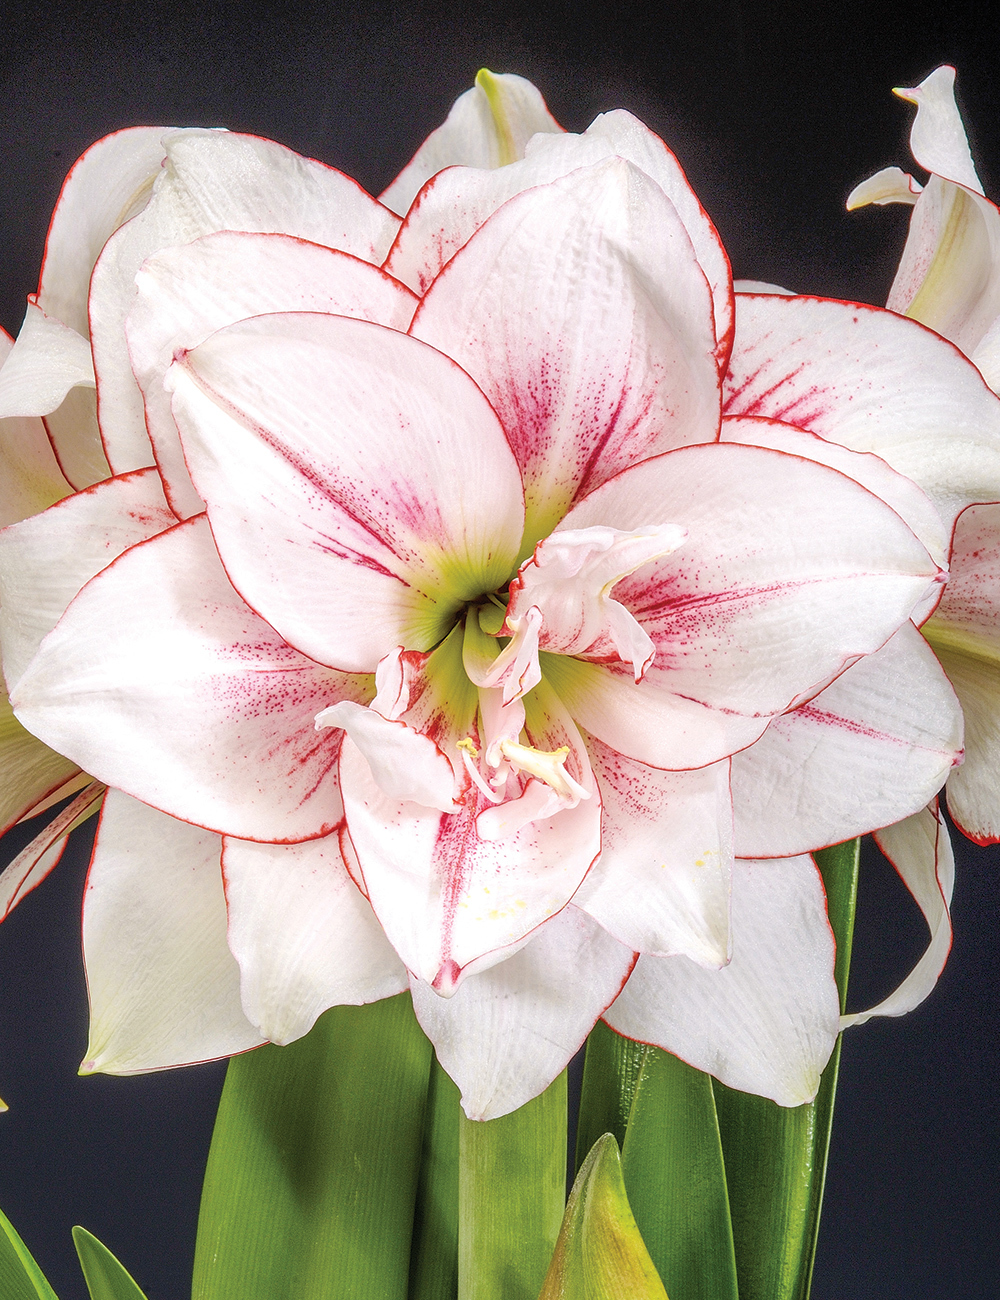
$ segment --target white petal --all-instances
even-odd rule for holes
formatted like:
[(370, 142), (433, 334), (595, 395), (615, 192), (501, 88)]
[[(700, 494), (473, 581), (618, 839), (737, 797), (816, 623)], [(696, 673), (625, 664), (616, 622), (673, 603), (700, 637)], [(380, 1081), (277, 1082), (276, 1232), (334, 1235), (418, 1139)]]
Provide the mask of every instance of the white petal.
[(936, 68), (917, 88), (896, 88), (893, 93), (917, 106), (918, 111), (911, 129), (910, 145), (913, 156), (925, 170), (982, 194), (983, 189), (975, 170), (965, 130), (954, 97), (955, 69), (947, 64)]
[(83, 942), (91, 1009), (91, 1032), (82, 1073), (132, 1074), (226, 1056), (258, 1045), (264, 1040), (242, 1013), (239, 992), (239, 969), (226, 944), (226, 911), (220, 862), (221, 838), (164, 815), (113, 789), (107, 793), (84, 899)]
[(390, 799), (414, 802), (449, 813), (458, 811), (454, 802), (455, 782), (452, 765), (429, 737), (417, 732), (400, 720), (388, 720), (373, 710), (349, 701), (343, 701), (321, 711), (316, 718), (317, 729), (329, 726), (343, 728), (354, 746), (362, 753), (378, 786)]
[(641, 957), (623, 993), (604, 1016), (609, 1025), (623, 1035), (660, 1046), (735, 1089), (769, 1097), (782, 1106), (795, 1106), (814, 1098), (838, 1033), (839, 999), (833, 976), (834, 942), (827, 918), (822, 880), (810, 857), (798, 857), (769, 862), (737, 860), (733, 875), (732, 910), (733, 958), (722, 971), (707, 970), (684, 957)]
[(954, 858), (947, 825), (935, 801), (929, 807), (899, 823), (876, 832), (876, 841), (898, 872), (923, 913), (931, 934), (929, 946), (908, 976), (889, 996), (868, 1011), (842, 1016), (841, 1027), (865, 1023), (874, 1016), (902, 1016), (917, 1007), (931, 992), (946, 962), (951, 947), (952, 933), (949, 910), (954, 884)]
[(370, 906), (348, 875), (335, 834), (298, 845), (264, 845), (226, 837), (223, 848), (223, 868), (229, 920), (228, 943), (240, 967), (242, 1004), (247, 1018), (269, 1040), (285, 1045), (307, 1033), (322, 1012), (333, 1005), (360, 1005), (395, 995), (409, 987), (406, 972), (380, 927)]
[(915, 204), (923, 188), (911, 175), (894, 166), (890, 166), (881, 170), (855, 187), (851, 192), (846, 202), (847, 211), (852, 211), (869, 204), (875, 204), (881, 206), (892, 203)]
[(539, 1094), (564, 1069), (604, 1010), (619, 992), (634, 963), (634, 954), (572, 905), (547, 922), (524, 948), (490, 970), (469, 976), (451, 999), (442, 999), (423, 981), (411, 979), (414, 1010), (423, 1029), (434, 1044), (439, 1061), (461, 1089), (463, 1109), (470, 1119), (494, 1119), (511, 1112)]
[(55, 318), (45, 314), (33, 300), (29, 299), (24, 322), (12, 350), (0, 370), (0, 417), (47, 415), (60, 406), (70, 388), (79, 385), (96, 386), (89, 343), (84, 337)]

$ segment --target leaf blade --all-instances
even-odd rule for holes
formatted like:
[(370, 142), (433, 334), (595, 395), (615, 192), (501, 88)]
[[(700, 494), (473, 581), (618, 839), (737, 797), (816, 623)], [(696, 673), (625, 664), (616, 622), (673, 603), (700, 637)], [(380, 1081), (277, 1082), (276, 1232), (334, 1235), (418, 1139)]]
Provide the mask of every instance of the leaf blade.
[(126, 1270), (108, 1248), (87, 1230), (77, 1225), (72, 1228), (73, 1239), (87, 1286), (92, 1300), (146, 1300), (144, 1294)]

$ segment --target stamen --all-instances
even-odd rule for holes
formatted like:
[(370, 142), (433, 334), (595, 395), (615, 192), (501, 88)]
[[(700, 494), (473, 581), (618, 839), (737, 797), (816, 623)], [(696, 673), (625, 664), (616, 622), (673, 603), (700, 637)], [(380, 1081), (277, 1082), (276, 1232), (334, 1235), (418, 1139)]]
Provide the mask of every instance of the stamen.
[(568, 745), (553, 751), (541, 751), (514, 741), (502, 740), (499, 747), (503, 755), (515, 770), (527, 773), (544, 782), (562, 798), (571, 802), (573, 806), (581, 800), (590, 798), (590, 792), (585, 789), (565, 770), (565, 763), (570, 751)]

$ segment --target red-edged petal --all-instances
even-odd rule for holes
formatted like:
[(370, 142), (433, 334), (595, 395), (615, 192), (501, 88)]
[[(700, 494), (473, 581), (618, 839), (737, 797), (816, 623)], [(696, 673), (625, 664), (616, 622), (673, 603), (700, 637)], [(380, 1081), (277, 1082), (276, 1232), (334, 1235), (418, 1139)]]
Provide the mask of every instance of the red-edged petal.
[(732, 908), (733, 957), (730, 965), (719, 971), (707, 970), (684, 957), (641, 957), (624, 991), (603, 1018), (620, 1034), (664, 1048), (735, 1089), (769, 1097), (782, 1106), (795, 1106), (813, 1099), (838, 1033), (839, 999), (833, 976), (834, 940), (827, 919), (822, 881), (810, 857), (800, 857), (768, 862), (737, 860), (733, 875)]
[(618, 943), (592, 919), (572, 905), (547, 922), (523, 949), (486, 971), (469, 976), (451, 999), (441, 999), (426, 982), (411, 980), (414, 1009), (421, 1026), (433, 1043), (440, 1063), (461, 1088), (463, 1109), (470, 1119), (490, 1120), (511, 1112), (544, 1090), (570, 1061), (601, 1014), (619, 992), (635, 961), (634, 952)]
[(0, 835), (5, 832), (54, 792), (61, 790), (79, 770), (76, 765), (50, 749), (25, 730), (15, 717), (5, 691), (0, 688), (0, 770), (3, 780), (0, 790)]
[(281, 234), (250, 234), (227, 231), (203, 237), (191, 244), (164, 250), (146, 261), (136, 277), (138, 297), (125, 325), (132, 367), (144, 397), (147, 428), (172, 507), (182, 519), (205, 508), (190, 482), (163, 380), (177, 353), (197, 346), (218, 329), (254, 315), (289, 311), (327, 312), (371, 321), (405, 332), (416, 308), (417, 298), (401, 284), (359, 257)]
[(329, 833), (343, 817), (336, 769), (341, 732), (314, 730), (315, 713), (339, 699), (365, 700), (371, 695), (372, 679), (345, 676), (317, 664), (292, 649), (238, 597), (223, 570), (203, 515), (128, 551), (84, 588), (43, 644), (12, 695), (16, 713), (30, 729), (99, 778), (175, 816), (239, 838), (285, 843)]
[(166, 136), (167, 165), (158, 176), (148, 206), (109, 241), (94, 270), (89, 305), (102, 432), (109, 461), (117, 474), (150, 464), (152, 457), (144, 426), (142, 400), (130, 368), (123, 326), (136, 295), (135, 275), (148, 256), (166, 247), (184, 244), (218, 230), (283, 233), (341, 250), (380, 264), (398, 227), (398, 219), (344, 174), (271, 141), (252, 136), (205, 130), (193, 130)]
[(226, 837), (222, 859), (228, 917), (228, 943), (241, 969), (241, 1001), (248, 1020), (273, 1042), (287, 1044), (308, 1032), (321, 1012), (336, 1004), (361, 1005), (403, 992), (409, 986), (406, 971), (386, 938), (368, 903), (347, 873), (335, 834), (298, 845), (266, 845)]
[(935, 795), (962, 755), (962, 713), (949, 681), (921, 635), (908, 623), (881, 649), (857, 662), (810, 702), (773, 720), (759, 742), (734, 756), (732, 774), (737, 853), (744, 857), (785, 857), (842, 842), (917, 812)]
[(209, 518), (228, 572), (239, 591), (291, 644), (315, 659), (349, 671), (371, 671), (394, 646), (427, 650), (447, 633), (463, 603), (508, 581), (520, 540), (523, 512), (520, 478), (502, 429), (481, 392), (453, 362), (420, 342), (379, 325), (333, 316), (301, 313), (255, 318), (220, 331), (172, 367), (173, 407), (196, 488), (208, 503)]
[(618, 753), (591, 736), (587, 743), (603, 803), (601, 855), (574, 897), (574, 902), (629, 948), (662, 956), (683, 954), (702, 965), (719, 968), (729, 957), (729, 892), (733, 855), (728, 762), (692, 771), (670, 772), (650, 767)]
[[(29, 417), (0, 418), (0, 461), (4, 466), (4, 472), (0, 479), (0, 527), (13, 523), (44, 510), (71, 491), (71, 486), (60, 469), (41, 419)], [(0, 366), (4, 365), (13, 346), (13, 341), (0, 327)]]
[(614, 158), (520, 195), (501, 208), (452, 259), (422, 301), (410, 332), (454, 358), (479, 384), (503, 422), (525, 480), (526, 540), (532, 544), (551, 531), (573, 501), (628, 465), (680, 445), (713, 440), (718, 432), (719, 394), (711, 295), (687, 232), (670, 202), (650, 179), (626, 161)]
[(801, 427), (860, 452), (874, 452), (901, 473), (914, 480), (932, 500), (949, 528), (958, 512), (973, 501), (1000, 500), (1000, 404), (975, 369), (956, 349), (922, 326), (882, 309), (824, 299), (741, 294), (737, 296), (737, 337), (725, 388), (724, 414), (765, 416)]
[(914, 968), (893, 993), (869, 1010), (844, 1016), (841, 1023), (843, 1028), (864, 1023), (875, 1016), (898, 1016), (906, 1014), (920, 1004), (931, 992), (946, 962), (951, 947), (952, 931), (949, 910), (954, 884), (954, 858), (947, 825), (935, 799), (927, 808), (899, 823), (877, 832), (875, 837), (880, 849), (894, 866), (923, 913), (931, 935), (928, 947)]
[(84, 898), (83, 939), (91, 1012), (90, 1040), (81, 1073), (135, 1074), (229, 1055), (257, 1046), (264, 1040), (242, 1013), (239, 992), (239, 969), (226, 944), (226, 912), (220, 864), (222, 842), (218, 836), (173, 819), (113, 789), (106, 796)]
[[(42, 882), (58, 863), (73, 831), (98, 811), (106, 787), (81, 775), (86, 784), (85, 788), (58, 813), (0, 873), (0, 920), (5, 919), (24, 897)], [(71, 779), (65, 782), (54, 801), (78, 787), (78, 782)]]

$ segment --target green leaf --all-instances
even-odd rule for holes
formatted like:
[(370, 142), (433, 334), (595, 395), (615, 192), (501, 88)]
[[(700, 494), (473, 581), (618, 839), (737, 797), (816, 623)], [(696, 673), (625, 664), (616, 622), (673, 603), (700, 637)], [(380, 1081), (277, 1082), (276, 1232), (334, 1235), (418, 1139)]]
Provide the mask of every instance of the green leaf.
[[(786, 1109), (767, 1099), (732, 1091), (716, 1081), (714, 1088), (725, 1154), (741, 1300), (807, 1300), (811, 1281), (829, 1144), (840, 1049), (839, 1039), (814, 1103)], [(859, 844), (857, 840), (814, 854), (827, 890), (828, 913), (837, 941), (836, 976), (843, 1008), (845, 1004), (857, 884)]]
[(362, 1007), (340, 1006), (325, 1012), (309, 1035), (286, 1047), (267, 1046), (231, 1060), (211, 1147), (202, 1200), (192, 1295), (197, 1300), (406, 1300), (411, 1239), (431, 1061), (431, 1046), (414, 1018), (409, 993)]
[(432, 1063), (411, 1250), (409, 1300), (456, 1300), (458, 1289), (459, 1176), (459, 1090), (434, 1058)]
[(54, 1292), (10, 1221), (0, 1211), (0, 1295), (5, 1300), (58, 1300)]
[(599, 1021), (588, 1040), (578, 1134), (578, 1160), (602, 1129), (614, 1135), (621, 1146), (625, 1186), (640, 1232), (672, 1300), (737, 1300), (735, 1260), (722, 1149), (710, 1077), (663, 1051), (622, 1037)]
[(88, 1288), (92, 1300), (145, 1300), (145, 1296), (129, 1274), (116, 1258), (96, 1237), (80, 1226), (75, 1226), (72, 1230), (73, 1239)]
[(667, 1300), (666, 1293), (635, 1221), (626, 1194), (618, 1148), (610, 1132), (599, 1138), (581, 1167), (568, 1202), (559, 1237), (539, 1300)]
[(459, 1119), (460, 1171), (459, 1300), (536, 1300), (557, 1239), (565, 1205), (566, 1157), (566, 1076), (564, 1071), (542, 1094), (509, 1115), (487, 1121), (469, 1121), (462, 1114)]

